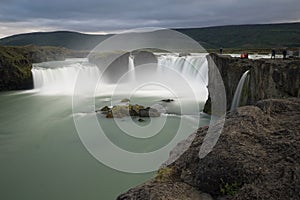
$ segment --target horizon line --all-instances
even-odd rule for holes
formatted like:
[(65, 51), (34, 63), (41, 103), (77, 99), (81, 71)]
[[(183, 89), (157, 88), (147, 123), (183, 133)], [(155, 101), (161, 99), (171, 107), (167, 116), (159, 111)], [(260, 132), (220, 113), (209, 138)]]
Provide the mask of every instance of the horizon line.
[[(19, 35), (33, 34), (44, 33), (66, 32), (78, 33), (82, 34), (91, 35), (95, 35), (102, 36), (119, 34), (127, 32), (131, 30), (139, 29), (137, 28), (133, 28), (131, 29), (126, 29), (111, 31), (80, 31), (69, 29), (61, 29), (45, 31), (41, 30), (41, 31), (38, 30), (30, 32), (22, 32), (11, 35), (8, 35), (0, 38), (0, 40), (11, 37)], [(177, 27), (169, 28), (161, 27), (159, 28), (166, 29), (174, 30), (191, 29), (198, 29), (217, 28), (221, 27), (240, 26), (246, 26), (265, 25), (275, 25), (292, 24), (296, 24), (300, 23), (300, 21), (290, 21), (288, 22), (280, 22), (260, 23), (254, 23), (240, 24), (236, 24), (216, 25), (211, 26), (193, 27)], [(144, 27), (147, 28), (149, 27)]]

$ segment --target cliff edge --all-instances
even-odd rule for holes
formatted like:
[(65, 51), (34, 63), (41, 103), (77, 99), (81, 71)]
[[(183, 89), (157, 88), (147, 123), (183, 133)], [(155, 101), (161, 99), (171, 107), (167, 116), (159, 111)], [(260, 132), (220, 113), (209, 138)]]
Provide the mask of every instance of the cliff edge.
[(241, 107), (234, 111), (228, 113), (222, 133), (214, 149), (205, 158), (201, 159), (198, 156), (201, 145), (208, 128), (201, 128), (197, 130), (195, 139), (187, 151), (176, 161), (172, 164), (161, 169), (153, 180), (130, 190), (116, 198), (119, 200), (136, 199), (201, 199), (205, 200), (210, 199), (233, 199), (237, 200), (258, 199), (299, 199), (300, 193), (300, 158), (299, 154), (300, 144), (300, 98), (290, 98), (286, 99), (271, 99), (259, 101), (254, 105)]
[[(209, 79), (208, 87), (209, 93), (213, 95), (214, 85), (215, 84), (213, 80), (215, 76), (215, 72), (211, 66), (216, 66), (223, 80), (226, 94), (227, 106), (227, 110), (230, 110), (231, 104), (233, 100), (234, 94), (240, 79), (245, 72), (249, 70), (248, 76), (250, 77), (246, 84), (244, 86), (241, 98), (240, 105), (252, 105), (260, 100), (272, 98), (277, 98), (300, 97), (300, 59), (294, 58), (284, 60), (280, 59), (273, 60), (269, 59), (260, 59), (256, 60), (236, 58), (229, 56), (212, 53), (208, 57), (209, 71), (208, 75)], [(211, 100), (209, 96), (204, 109), (204, 112), (211, 114)]]

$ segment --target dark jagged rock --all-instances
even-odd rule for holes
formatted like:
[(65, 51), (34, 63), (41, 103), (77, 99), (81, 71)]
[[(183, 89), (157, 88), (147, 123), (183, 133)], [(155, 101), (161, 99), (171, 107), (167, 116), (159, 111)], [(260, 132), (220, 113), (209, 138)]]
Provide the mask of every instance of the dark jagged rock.
[(90, 54), (88, 58), (90, 62), (98, 66), (103, 73), (102, 77), (106, 78), (105, 82), (112, 83), (117, 83), (123, 75), (127, 73), (129, 69), (128, 68), (130, 52), (113, 52), (99, 53), (95, 52)]
[[(229, 110), (232, 102), (235, 91), (241, 76), (246, 71), (252, 66), (251, 63), (248, 63), (249, 60), (245, 60), (238, 58), (233, 58), (230, 56), (214, 54), (210, 54), (208, 57), (209, 73), (208, 78), (209, 76), (209, 80), (208, 87), (209, 93), (213, 95), (216, 90), (216, 81), (215, 83), (216, 73), (212, 67), (215, 64), (223, 80), (224, 85), (225, 87), (227, 106), (226, 106), (228, 111)], [(206, 104), (203, 112), (210, 113), (211, 107), (210, 101), (210, 97)], [(215, 97), (213, 98), (217, 98), (219, 97)], [(217, 95), (219, 94), (214, 94)]]
[(156, 56), (151, 52), (147, 51), (135, 51), (137, 52), (133, 52), (132, 54), (134, 57), (134, 65), (138, 67), (138, 66), (146, 64), (157, 64), (158, 61)]
[(140, 118), (139, 117), (138, 122), (145, 122), (145, 120), (144, 120)]
[(107, 106), (105, 106), (100, 110), (103, 111), (109, 111), (111, 109)]
[(194, 188), (189, 185), (182, 182), (174, 182), (176, 183), (169, 182), (165, 183), (153, 182), (149, 182), (142, 186), (136, 188), (129, 191), (125, 194), (120, 195), (117, 199), (118, 200), (212, 200), (211, 196), (205, 193), (203, 193)]
[(179, 57), (183, 57), (190, 56), (192, 54), (185, 52), (181, 53), (179, 53)]
[(262, 59), (256, 61), (255, 65), (251, 68), (250, 73), (250, 95), (248, 99), (248, 103), (252, 104), (259, 100), (270, 98), (295, 97), (300, 97), (300, 60), (298, 59), (283, 60), (279, 59), (276, 60)]
[(157, 110), (153, 108), (149, 107), (145, 108), (144, 106), (136, 104), (137, 105), (133, 105), (129, 104), (130, 105), (116, 105), (111, 108), (110, 108), (107, 106), (105, 106), (99, 110), (94, 111), (97, 113), (99, 112), (103, 114), (106, 114), (106, 118), (121, 118), (130, 116), (135, 117), (159, 117), (161, 113)]
[(31, 45), (30, 46), (20, 47), (3, 47), (5, 46), (0, 47), (0, 91), (10, 90), (27, 89), (33, 89), (33, 80), (31, 71), (32, 67), (32, 63), (36, 63), (41, 62), (57, 60), (63, 60), (69, 55), (70, 51), (66, 49), (57, 47), (39, 47)]
[[(221, 135), (215, 147), (207, 156), (202, 159), (198, 157), (200, 148), (203, 140), (207, 132), (208, 128), (201, 128), (197, 131), (196, 136), (188, 150), (177, 160), (169, 166), (162, 168), (154, 179), (148, 182), (130, 190), (124, 194), (120, 195), (117, 199), (151, 199), (153, 196), (156, 199), (181, 199), (177, 196), (184, 196), (188, 195), (189, 191), (179, 189), (171, 185), (187, 185), (197, 190), (211, 195), (216, 199), (233, 199), (237, 200), (254, 199), (272, 199), (276, 200), (287, 199), (299, 199), (300, 189), (300, 158), (299, 154), (300, 144), (300, 98), (291, 98), (289, 99), (271, 99), (260, 101), (254, 106), (247, 106), (241, 107), (227, 115), (225, 124)], [(160, 174), (162, 169), (165, 175)], [(173, 196), (173, 191), (176, 196)]]
[(178, 56), (180, 57), (184, 57), (189, 56), (192, 54), (185, 52), (181, 53), (180, 52)]
[(161, 100), (161, 101), (169, 103), (175, 101), (172, 99), (165, 99)]
[(130, 102), (130, 99), (126, 98), (123, 99), (119, 102), (125, 103), (126, 102)]
[(160, 114), (157, 110), (153, 108), (148, 107), (145, 109), (140, 109), (139, 112), (139, 116), (142, 117), (159, 117), (160, 115)]
[[(245, 86), (246, 90), (243, 91), (240, 104), (243, 105), (252, 105), (261, 100), (271, 98), (296, 97), (300, 97), (300, 59), (291, 59), (287, 60), (277, 59), (278, 60), (264, 59), (252, 60), (236, 58), (229, 56), (214, 54), (210, 54), (208, 59), (209, 63), (209, 79), (208, 90), (211, 95), (215, 89), (213, 81), (216, 76), (211, 66), (215, 63), (219, 71), (224, 83), (226, 94), (227, 106), (227, 110), (229, 110), (231, 105), (236, 88), (241, 77), (245, 71), (250, 70), (249, 74), (250, 78), (249, 84)], [(205, 105), (204, 112), (209, 113), (211, 112), (211, 98), (209, 98)]]

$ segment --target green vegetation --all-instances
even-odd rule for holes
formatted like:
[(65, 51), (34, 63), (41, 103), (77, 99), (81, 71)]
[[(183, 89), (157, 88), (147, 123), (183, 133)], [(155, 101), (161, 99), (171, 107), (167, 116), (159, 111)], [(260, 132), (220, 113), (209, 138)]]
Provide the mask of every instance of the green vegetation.
[(220, 186), (220, 191), (222, 194), (223, 195), (228, 195), (232, 196), (236, 195), (239, 189), (239, 186), (237, 182), (232, 183), (230, 184), (226, 182), (226, 184), (222, 178), (221, 180), (222, 184)]
[(300, 47), (300, 23), (288, 23), (284, 24), (279, 24), (257, 25), (247, 25), (225, 26), (205, 28), (181, 29), (177, 30), (189, 36), (200, 43), (207, 49), (219, 49), (220, 47), (232, 49), (240, 48), (245, 49), (255, 49), (272, 48), (289, 47), (291, 48), (296, 47)]
[(40, 32), (23, 34), (11, 36), (4, 38), (0, 40), (0, 45), (13, 46), (37, 45), (38, 46), (51, 46), (64, 47), (69, 49), (78, 50), (87, 50), (92, 49), (100, 42), (104, 40), (111, 35), (91, 35), (74, 32), (64, 31), (58, 31), (56, 32)]
[(23, 47), (14, 47), (0, 46), (0, 91), (6, 90), (21, 89), (31, 89), (33, 86), (32, 74), (31, 73), (32, 63), (36, 63), (41, 62), (55, 60), (64, 60), (66, 56), (70, 55), (70, 51), (64, 48), (54, 47), (39, 47), (30, 45)]
[(174, 179), (173, 177), (175, 172), (174, 168), (170, 167), (165, 167), (161, 169), (157, 172), (156, 178), (155, 176), (155, 181), (162, 182), (164, 182), (169, 181)]
[[(224, 26), (204, 28), (174, 29), (175, 30), (187, 35), (200, 43), (205, 48), (212, 52), (217, 50), (221, 47), (223, 47), (225, 53), (230, 53), (230, 51), (237, 49), (259, 52), (268, 52), (272, 48), (280, 48), (284, 47), (293, 48), (300, 48), (300, 23), (286, 23), (284, 24), (250, 25), (244, 25)], [(56, 32), (46, 32), (32, 33), (16, 35), (0, 39), (0, 45), (18, 46), (22, 46), (31, 44), (41, 46), (58, 46), (76, 50), (89, 50), (94, 48), (97, 44), (111, 36), (112, 35), (91, 35), (73, 32), (63, 31)]]

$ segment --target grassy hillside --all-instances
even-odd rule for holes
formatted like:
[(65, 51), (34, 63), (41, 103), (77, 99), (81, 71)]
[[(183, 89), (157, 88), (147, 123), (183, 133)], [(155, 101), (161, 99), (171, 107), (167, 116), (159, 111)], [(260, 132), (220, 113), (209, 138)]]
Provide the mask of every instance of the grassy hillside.
[(300, 47), (300, 23), (292, 23), (288, 24), (280, 24), (258, 25), (242, 25), (230, 26), (214, 27), (206, 28), (184, 29), (179, 29), (179, 31), (189, 36), (202, 44), (207, 48), (217, 48), (221, 47), (226, 48), (269, 48), (292, 47)]
[[(248, 49), (273, 48), (287, 47), (294, 48), (300, 47), (300, 23), (288, 23), (284, 24), (253, 25), (222, 26), (218, 27), (201, 28), (175, 29), (191, 37), (208, 49), (218, 49), (219, 47), (235, 49), (237, 48)], [(91, 49), (100, 42), (112, 35), (91, 35), (73, 32), (59, 31), (59, 32), (31, 33), (11, 36), (6, 38), (0, 39), (0, 45), (19, 46), (32, 44), (40, 46), (59, 46), (77, 50), (87, 50)]]
[(59, 31), (55, 32), (40, 32), (23, 34), (11, 36), (1, 39), (0, 40), (0, 45), (13, 46), (37, 45), (38, 46), (51, 46), (64, 47), (69, 49), (78, 50), (85, 50), (94, 49), (95, 45), (109, 37), (111, 35), (91, 35), (74, 32), (64, 31)]

